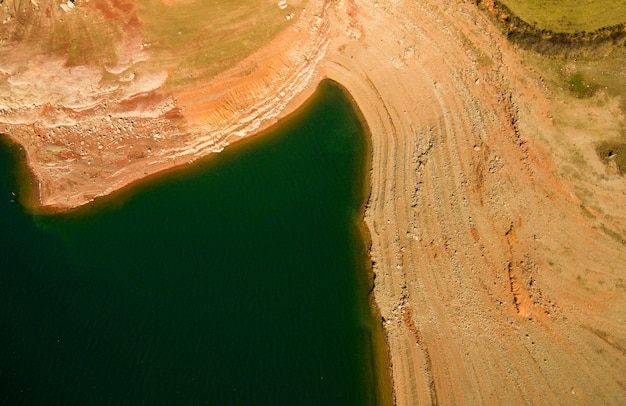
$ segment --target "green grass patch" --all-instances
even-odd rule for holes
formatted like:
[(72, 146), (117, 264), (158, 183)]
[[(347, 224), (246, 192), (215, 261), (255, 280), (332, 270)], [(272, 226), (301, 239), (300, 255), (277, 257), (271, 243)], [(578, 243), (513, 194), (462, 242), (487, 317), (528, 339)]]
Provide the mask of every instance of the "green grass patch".
[(499, 0), (505, 5), (518, 17), (539, 30), (549, 30), (555, 32), (569, 33), (584, 32), (592, 32), (601, 28), (626, 23), (626, 1), (622, 0)]
[[(555, 57), (548, 57), (521, 49), (520, 53), (523, 57), (526, 64), (534, 66), (554, 92), (563, 92), (563, 96), (575, 95), (574, 90), (577, 86), (582, 93), (586, 92), (586, 87), (582, 88), (583, 82), (590, 85), (596, 94), (604, 92), (609, 96), (617, 98), (623, 114), (626, 115), (626, 68), (626, 47), (616, 47), (601, 55), (579, 55), (575, 58)], [(578, 82), (577, 77), (583, 81)]]
[(585, 80), (581, 74), (575, 74), (568, 79), (568, 85), (569, 89), (576, 97), (581, 98), (587, 98), (591, 97), (596, 92), (597, 86)]

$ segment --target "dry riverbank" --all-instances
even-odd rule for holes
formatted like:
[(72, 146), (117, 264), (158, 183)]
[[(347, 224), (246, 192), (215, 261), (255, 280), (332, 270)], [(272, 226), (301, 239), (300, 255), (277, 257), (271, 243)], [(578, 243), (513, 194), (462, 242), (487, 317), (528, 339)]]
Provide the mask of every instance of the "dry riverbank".
[[(438, 0), (427, 2), (346, 0), (302, 3), (284, 10), (292, 23), (265, 46), (226, 71), (188, 88), (166, 88), (167, 68), (151, 69), (149, 49), (127, 47), (130, 61), (145, 61), (134, 70), (112, 70), (116, 83), (106, 88), (99, 73), (88, 67), (68, 67), (56, 58), (6, 63), (2, 67), (2, 131), (25, 147), (30, 165), (39, 182), (40, 204), (62, 208), (75, 207), (153, 173), (196, 159), (277, 122), (308, 98), (323, 77), (334, 79), (350, 92), (364, 115), (372, 135), (371, 197), (365, 215), (372, 239), (372, 258), (376, 277), (374, 293), (388, 341), (396, 404), (521, 404), (526, 403), (615, 404), (626, 402), (625, 243), (593, 221), (603, 214), (619, 229), (626, 225), (626, 181), (617, 175), (597, 185), (586, 185), (603, 200), (600, 209), (582, 207), (571, 182), (559, 175), (564, 162), (552, 151), (567, 144), (568, 128), (553, 124), (553, 113), (559, 105), (537, 75), (525, 68), (498, 29), (472, 3)], [(48, 82), (65, 77), (64, 89), (27, 89), (44, 71)], [(3, 44), (5, 56), (13, 51)]]

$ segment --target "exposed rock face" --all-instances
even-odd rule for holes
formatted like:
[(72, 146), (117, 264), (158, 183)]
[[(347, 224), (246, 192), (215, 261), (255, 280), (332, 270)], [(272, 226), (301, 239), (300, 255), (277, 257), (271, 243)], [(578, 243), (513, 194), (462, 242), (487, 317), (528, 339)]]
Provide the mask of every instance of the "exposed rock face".
[[(605, 213), (583, 211), (570, 183), (560, 176), (558, 156), (552, 156), (553, 140), (563, 138), (564, 130), (551, 122), (552, 99), (538, 77), (526, 70), (499, 32), (472, 4), (452, 1), (344, 1), (304, 2), (284, 11), (293, 22), (267, 45), (220, 74), (195, 83), (193, 88), (167, 88), (168, 71), (142, 43), (140, 28), (120, 31), (115, 65), (102, 72), (91, 63), (68, 65), (57, 55), (43, 55), (9, 34), (0, 48), (0, 129), (25, 147), (30, 165), (40, 183), (40, 204), (64, 208), (77, 206), (151, 173), (198, 158), (276, 122), (310, 95), (320, 78), (329, 77), (345, 85), (362, 111), (372, 134), (372, 190), (365, 217), (372, 236), (372, 258), (376, 275), (374, 292), (388, 340), (396, 404), (523, 404), (623, 404), (626, 400), (626, 270), (625, 242), (593, 222), (602, 215), (626, 229), (626, 181), (617, 176), (593, 189), (612, 205), (601, 205)], [(73, 13), (85, 7), (77, 1)], [(142, 24), (132, 18), (122, 24)]]
[[(137, 14), (138, 5), (131, 1), (97, 6), (81, 2), (69, 11), (62, 11), (54, 1), (37, 5), (29, 3), (22, 12), (11, 13), (12, 7), (6, 6), (9, 23), (3, 33), (9, 41), (1, 48), (0, 76), (0, 130), (26, 147), (30, 165), (39, 183), (39, 204), (62, 209), (78, 206), (153, 173), (194, 160), (211, 152), (220, 151), (234, 138), (241, 137), (267, 125), (283, 111), (289, 102), (309, 84), (315, 66), (323, 58), (329, 41), (328, 2), (310, 6), (308, 11), (300, 11), (300, 18), (265, 47), (219, 75), (195, 82), (192, 88), (167, 88), (168, 68), (157, 58), (165, 52), (152, 52), (141, 36), (141, 22)], [(45, 25), (50, 38), (61, 37), (55, 24), (66, 28), (60, 20), (76, 17), (69, 27), (75, 29), (85, 22), (79, 16), (83, 15), (121, 27), (121, 31), (111, 34), (113, 59), (104, 61), (109, 51), (90, 52), (91, 38), (84, 39), (78, 33), (75, 40), (84, 42), (79, 65), (69, 64), (68, 60), (49, 49), (45, 52), (39, 49), (46, 43), (14, 21), (28, 18), (31, 25)], [(10, 3), (22, 11), (20, 1)]]

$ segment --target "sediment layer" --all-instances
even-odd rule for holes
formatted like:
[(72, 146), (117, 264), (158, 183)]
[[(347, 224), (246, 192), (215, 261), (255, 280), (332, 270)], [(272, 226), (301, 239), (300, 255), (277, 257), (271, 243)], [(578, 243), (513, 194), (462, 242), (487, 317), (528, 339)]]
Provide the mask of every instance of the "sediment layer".
[[(44, 55), (26, 41), (14, 41), (1, 47), (0, 78), (0, 131), (25, 147), (29, 165), (38, 183), (38, 205), (56, 209), (68, 209), (84, 204), (152, 174), (193, 161), (210, 153), (220, 151), (231, 142), (275, 123), (278, 116), (287, 112), (287, 105), (310, 85), (315, 65), (323, 58), (329, 42), (329, 27), (326, 15), (329, 2), (317, 2), (306, 9), (300, 9), (297, 21), (273, 39), (272, 43), (246, 58), (230, 69), (216, 76), (194, 84), (193, 88), (173, 91), (167, 89), (168, 70), (162, 67), (135, 32), (129, 29), (117, 50), (121, 55), (115, 65), (103, 68), (93, 65), (68, 66), (62, 56)], [(71, 12), (80, 12), (81, 3), (76, 3)]]
[[(621, 376), (624, 372), (624, 304), (618, 284), (623, 275), (624, 246), (592, 227), (567, 181), (559, 177), (554, 163), (538, 133), (558, 134), (550, 119), (550, 102), (539, 78), (526, 71), (495, 27), (470, 5), (452, 2), (396, 3), (385, 6), (381, 3), (360, 7), (355, 21), (361, 21), (363, 36), (355, 41), (347, 40), (326, 58), (326, 74), (345, 85), (363, 111), (373, 135), (372, 194), (365, 217), (373, 239), (372, 257), (376, 274), (375, 293), (389, 341), (396, 404), (427, 404), (620, 403), (626, 395)], [(582, 286), (578, 278), (588, 269), (608, 285)], [(350, 17), (337, 23), (352, 32)]]
[[(162, 87), (168, 72), (118, 69), (115, 87), (102, 88), (103, 79), (87, 67), (68, 67), (59, 59), (1, 62), (1, 130), (25, 147), (30, 165), (39, 182), (40, 204), (64, 209), (78, 206), (145, 176), (217, 151), (243, 136), (252, 135), (293, 111), (324, 77), (339, 81), (350, 93), (363, 113), (372, 134), (371, 194), (365, 218), (372, 237), (372, 260), (376, 278), (374, 294), (387, 336), (395, 404), (622, 404), (626, 402), (625, 243), (596, 225), (602, 214), (619, 227), (626, 227), (626, 181), (618, 176), (590, 187), (609, 203), (604, 214), (582, 207), (571, 183), (560, 175), (558, 154), (552, 154), (554, 139), (563, 144), (564, 131), (552, 122), (553, 97), (535, 74), (524, 68), (497, 27), (474, 4), (452, 1), (346, 1), (304, 2), (294, 15), (294, 23), (268, 45), (229, 70), (191, 89), (170, 93)], [(129, 65), (151, 57), (149, 50), (127, 46)], [(72, 92), (41, 84), (36, 93), (24, 86), (43, 76), (46, 84), (65, 78), (62, 86)], [(5, 55), (13, 45), (2, 45)]]

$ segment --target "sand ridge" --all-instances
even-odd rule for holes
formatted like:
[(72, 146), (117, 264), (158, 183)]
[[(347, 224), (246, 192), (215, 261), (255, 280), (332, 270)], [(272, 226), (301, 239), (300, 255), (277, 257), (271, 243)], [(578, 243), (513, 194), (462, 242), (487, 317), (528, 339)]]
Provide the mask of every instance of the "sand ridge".
[[(194, 88), (171, 93), (158, 86), (158, 71), (128, 76), (138, 92), (112, 90), (114, 96), (76, 95), (71, 103), (95, 101), (81, 110), (65, 99), (49, 104), (31, 99), (16, 107), (12, 96), (2, 99), (1, 130), (23, 145), (40, 186), (40, 204), (63, 208), (75, 207), (153, 173), (197, 159), (266, 128), (298, 107), (324, 77), (336, 80), (348, 90), (363, 113), (372, 134), (371, 194), (364, 217), (372, 237), (371, 255), (376, 278), (374, 296), (387, 337), (395, 404), (591, 404), (620, 404), (626, 402), (626, 308), (624, 288), (626, 250), (623, 243), (599, 229), (581, 207), (571, 182), (559, 175), (558, 155), (553, 155), (553, 139), (562, 138), (565, 131), (551, 122), (555, 101), (538, 76), (524, 67), (505, 39), (473, 3), (439, 0), (427, 1), (309, 1), (285, 12), (294, 13), (294, 23), (267, 45), (227, 71)], [(617, 223), (626, 220), (626, 181), (614, 177), (610, 187), (598, 184), (597, 193), (615, 200), (608, 213)], [(21, 66), (2, 64), (2, 95), (16, 91)], [(121, 135), (116, 146), (102, 142), (111, 130), (133, 135), (126, 141)]]

